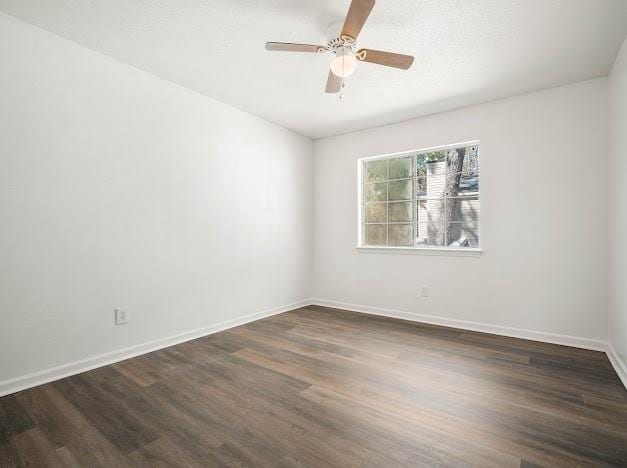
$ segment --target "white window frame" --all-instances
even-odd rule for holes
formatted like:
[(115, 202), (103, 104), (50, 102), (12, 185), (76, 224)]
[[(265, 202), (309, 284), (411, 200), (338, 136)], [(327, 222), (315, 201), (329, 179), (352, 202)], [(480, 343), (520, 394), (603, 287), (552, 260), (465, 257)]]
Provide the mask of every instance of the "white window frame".
[[(483, 251), (481, 245), (482, 241), (481, 228), (482, 221), (480, 216), (478, 223), (479, 247), (470, 247), (412, 246), (369, 246), (363, 244), (363, 220), (365, 204), (363, 202), (363, 194), (364, 188), (363, 171), (364, 163), (377, 160), (397, 158), (407, 156), (417, 155), (423, 153), (447, 150), (454, 148), (476, 145), (480, 146), (480, 140), (473, 140), (464, 142), (424, 148), (361, 158), (357, 160), (358, 172), (358, 197), (357, 236), (357, 251), (368, 253), (401, 253), (435, 255), (460, 256), (479, 257)], [(419, 199), (416, 195), (416, 169), (413, 164), (413, 190), (412, 197), (413, 210), (412, 218), (414, 240), (417, 235), (416, 204)], [(480, 191), (482, 185), (480, 181), (477, 197), (481, 200)], [(448, 164), (445, 168), (448, 172)], [(478, 163), (481, 164), (481, 158)]]

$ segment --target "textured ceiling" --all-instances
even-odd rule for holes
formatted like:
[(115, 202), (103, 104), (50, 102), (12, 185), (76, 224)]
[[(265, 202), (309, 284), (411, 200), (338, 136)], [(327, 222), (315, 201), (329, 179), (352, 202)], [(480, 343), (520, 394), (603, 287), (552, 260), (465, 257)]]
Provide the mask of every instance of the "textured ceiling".
[(607, 75), (627, 30), (627, 0), (378, 0), (358, 42), (360, 46), (415, 55), (415, 64), (408, 72), (362, 63), (348, 81), (343, 100), (323, 92), (330, 58), (324, 55), (266, 52), (263, 45), (267, 41), (322, 43), (326, 25), (344, 18), (350, 0), (0, 0), (0, 10), (112, 57), (314, 138), (342, 133), (553, 86)]

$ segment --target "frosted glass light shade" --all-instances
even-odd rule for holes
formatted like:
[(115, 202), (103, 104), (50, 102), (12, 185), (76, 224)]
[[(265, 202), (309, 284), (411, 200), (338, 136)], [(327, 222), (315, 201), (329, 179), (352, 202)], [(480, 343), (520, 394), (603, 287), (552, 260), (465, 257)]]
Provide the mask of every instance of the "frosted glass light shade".
[(342, 50), (337, 52), (337, 56), (332, 62), (330, 68), (333, 74), (339, 77), (344, 78), (349, 76), (355, 71), (357, 64), (357, 60), (353, 52), (349, 50)]

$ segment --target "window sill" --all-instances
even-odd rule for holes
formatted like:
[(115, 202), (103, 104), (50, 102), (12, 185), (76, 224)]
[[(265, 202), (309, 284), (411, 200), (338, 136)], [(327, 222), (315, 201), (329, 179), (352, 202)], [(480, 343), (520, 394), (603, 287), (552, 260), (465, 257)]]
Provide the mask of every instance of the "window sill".
[(443, 256), (468, 257), (480, 257), (482, 253), (482, 249), (478, 248), (440, 248), (418, 247), (380, 247), (358, 246), (356, 251), (363, 253), (388, 254), (415, 254), (420, 255)]

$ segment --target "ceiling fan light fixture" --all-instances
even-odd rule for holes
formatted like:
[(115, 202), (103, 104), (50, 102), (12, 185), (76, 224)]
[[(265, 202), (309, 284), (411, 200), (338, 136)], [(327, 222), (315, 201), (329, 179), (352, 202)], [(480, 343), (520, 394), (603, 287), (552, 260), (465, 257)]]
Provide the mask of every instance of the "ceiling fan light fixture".
[(335, 75), (341, 78), (345, 78), (351, 75), (355, 71), (357, 64), (357, 59), (353, 50), (349, 47), (341, 47), (336, 52), (336, 56), (330, 66), (331, 72)]

